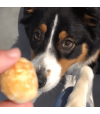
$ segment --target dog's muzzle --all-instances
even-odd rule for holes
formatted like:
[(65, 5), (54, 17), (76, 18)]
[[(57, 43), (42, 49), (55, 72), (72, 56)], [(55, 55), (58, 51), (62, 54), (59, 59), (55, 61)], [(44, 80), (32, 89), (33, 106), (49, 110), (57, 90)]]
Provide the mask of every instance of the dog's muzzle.
[(36, 71), (36, 72), (38, 79), (39, 88), (43, 88), (41, 87), (45, 86), (47, 80), (45, 75), (44, 72), (44, 70), (46, 69), (42, 68)]
[(52, 89), (59, 83), (61, 71), (61, 67), (58, 63), (55, 57), (56, 56), (50, 55), (46, 55), (45, 53), (40, 55), (39, 55), (35, 57), (32, 61), (33, 64), (36, 70), (37, 78), (38, 76), (39, 89), (40, 89), (44, 92), (48, 91)]

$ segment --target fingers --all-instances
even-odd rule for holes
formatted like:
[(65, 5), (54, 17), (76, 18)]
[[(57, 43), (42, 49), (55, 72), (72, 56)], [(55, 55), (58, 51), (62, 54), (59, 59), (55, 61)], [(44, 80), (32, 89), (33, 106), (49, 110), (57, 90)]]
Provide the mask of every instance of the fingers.
[(19, 49), (17, 48), (12, 48), (14, 49), (6, 50), (1, 50), (0, 53), (0, 73), (4, 72), (6, 70), (17, 62), (21, 56), (21, 53)]
[[(12, 48), (14, 49), (6, 50), (1, 50), (0, 53), (0, 73), (4, 72), (6, 70), (12, 66), (18, 61), (21, 56), (21, 53), (19, 49), (17, 48)], [(12, 101), (8, 100), (4, 101), (0, 103), (0, 107), (33, 107), (33, 106), (32, 102), (28, 102), (23, 104), (18, 104)]]
[(0, 107), (33, 107), (33, 103), (31, 102), (24, 103), (22, 104), (18, 104), (12, 101), (8, 100), (4, 101), (0, 103)]

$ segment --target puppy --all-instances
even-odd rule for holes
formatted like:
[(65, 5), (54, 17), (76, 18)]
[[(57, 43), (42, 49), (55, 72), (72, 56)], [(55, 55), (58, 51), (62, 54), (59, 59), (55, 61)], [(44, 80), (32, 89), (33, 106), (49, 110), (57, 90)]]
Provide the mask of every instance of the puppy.
[[(28, 8), (24, 8), (24, 16), (22, 20), (21, 21), (25, 26), (26, 32), (29, 39), (30, 44), (32, 51), (32, 61), (35, 67), (38, 78), (39, 85), (39, 89), (43, 91), (44, 92), (48, 91), (52, 89), (57, 85), (64, 75), (65, 75), (66, 79), (66, 87), (68, 87), (68, 83), (67, 79), (71, 74), (72, 80), (75, 75), (74, 82), (75, 88), (69, 97), (67, 106), (86, 106), (86, 103), (92, 94), (88, 94), (92, 89), (92, 83), (94, 75), (94, 73), (100, 73), (97, 66), (99, 65), (98, 60), (99, 62), (100, 46), (100, 8), (69, 8), (71, 7), (65, 8), (56, 7), (51, 8), (47, 7), (35, 8), (32, 7)], [(78, 73), (75, 72), (77, 71)]]

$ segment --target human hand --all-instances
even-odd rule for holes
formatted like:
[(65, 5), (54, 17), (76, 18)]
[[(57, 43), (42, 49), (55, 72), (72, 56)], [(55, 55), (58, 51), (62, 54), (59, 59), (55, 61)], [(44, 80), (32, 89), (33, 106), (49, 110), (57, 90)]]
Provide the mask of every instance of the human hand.
[[(17, 48), (13, 48), (15, 49), (5, 50), (0, 50), (0, 74), (8, 69), (12, 66), (18, 61), (21, 56), (21, 53), (19, 49)], [(9, 100), (6, 100), (0, 103), (0, 107), (33, 107), (33, 106), (32, 102), (22, 103), (24, 104), (18, 104), (14, 102)]]

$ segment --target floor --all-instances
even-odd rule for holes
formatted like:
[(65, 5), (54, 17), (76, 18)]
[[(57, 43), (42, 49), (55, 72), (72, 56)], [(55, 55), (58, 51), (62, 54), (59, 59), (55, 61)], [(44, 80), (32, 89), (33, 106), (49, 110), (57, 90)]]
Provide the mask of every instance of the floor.
[[(12, 8), (14, 7), (9, 8), (11, 7), (1, 7), (0, 10), (0, 49), (9, 49), (15, 47), (19, 47), (22, 53), (22, 57), (27, 57), (25, 58), (30, 59), (30, 48), (28, 40), (24, 29), (23, 25), (20, 24), (19, 21), (22, 17), (23, 15), (23, 8), (17, 7)], [(34, 104), (35, 107), (49, 107), (53, 106), (54, 103), (61, 90), (63, 86), (61, 85), (63, 85), (63, 81), (62, 80), (61, 84), (57, 85), (57, 87), (56, 87), (51, 91), (41, 95), (36, 101)], [(94, 96), (95, 106), (100, 106), (100, 88), (97, 87), (100, 87), (100, 77), (99, 75), (95, 77), (94, 82), (93, 90)], [(8, 99), (3, 95), (4, 94), (0, 92), (0, 101), (2, 101), (6, 99)]]

